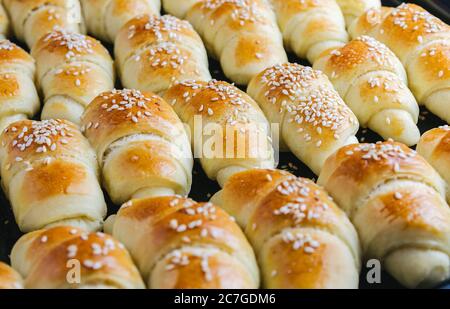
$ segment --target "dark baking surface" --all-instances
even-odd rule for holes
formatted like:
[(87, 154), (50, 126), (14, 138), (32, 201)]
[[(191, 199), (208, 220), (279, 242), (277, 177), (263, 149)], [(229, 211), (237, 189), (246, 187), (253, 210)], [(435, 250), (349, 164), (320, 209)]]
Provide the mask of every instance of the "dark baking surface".
[[(1, 189), (0, 196), (0, 260), (9, 263), (9, 255), (13, 245), (22, 234), (19, 230), (14, 218), (10, 204)], [(198, 201), (207, 201), (215, 193), (220, 189), (217, 183), (208, 179), (197, 162), (195, 163), (193, 174), (193, 183), (190, 197)], [(287, 170), (298, 176), (316, 179), (317, 176), (313, 173), (291, 153), (281, 153), (278, 168)], [(450, 23), (450, 1), (446, 0), (439, 0), (435, 1), (425, 0), (423, 1), (406, 1), (419, 4), (448, 23)], [(383, 272), (381, 284), (371, 285), (367, 284), (365, 279), (367, 269), (363, 265), (361, 273), (361, 282), (360, 287), (373, 289), (380, 288), (402, 288), (394, 279), (387, 274)], [(421, 107), (421, 114), (418, 126), (423, 133), (431, 129), (445, 124), (442, 120), (432, 114), (425, 109)], [(375, 142), (383, 139), (373, 132), (367, 129), (361, 128), (357, 136), (360, 142)], [(210, 60), (210, 70), (213, 77), (219, 80), (227, 80), (222, 71), (218, 62), (214, 60)], [(108, 215), (116, 213), (118, 209), (118, 205), (113, 205), (106, 195), (108, 206)], [(300, 63), (304, 65), (311, 65), (293, 55), (290, 55), (290, 61)], [(382, 4), (392, 6), (399, 5), (403, 1), (385, 0)], [(112, 51), (111, 45), (107, 47)]]

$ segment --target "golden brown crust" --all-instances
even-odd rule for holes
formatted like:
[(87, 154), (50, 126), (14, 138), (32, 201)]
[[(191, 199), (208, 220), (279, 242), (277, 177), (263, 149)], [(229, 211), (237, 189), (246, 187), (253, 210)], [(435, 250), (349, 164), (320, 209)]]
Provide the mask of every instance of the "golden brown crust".
[(437, 191), (443, 194), (444, 190), (442, 180), (430, 165), (420, 156), (403, 144), (392, 142), (380, 142), (376, 144), (365, 144), (345, 146), (339, 150), (326, 161), (323, 171), (319, 178), (318, 183), (324, 185), (325, 189), (340, 188), (345, 188), (347, 193), (344, 198), (341, 193), (339, 197), (335, 197), (336, 202), (349, 214), (354, 211), (358, 204), (375, 188), (392, 180), (399, 179), (410, 179), (423, 182), (432, 187)]
[(42, 37), (33, 48), (31, 54), (36, 60), (38, 68), (38, 78), (41, 79), (52, 69), (64, 63), (78, 61), (76, 62), (84, 61), (91, 62), (99, 66), (103, 69), (113, 78), (114, 75), (111, 57), (105, 47), (98, 41), (91, 37), (76, 33), (73, 33), (62, 30), (56, 30)]
[[(128, 253), (121, 244), (108, 235), (101, 233), (87, 233), (80, 229), (68, 227), (59, 227), (37, 231), (25, 236), (16, 243), (12, 253), (12, 262), (24, 270), (26, 288), (81, 288), (85, 286), (95, 287), (95, 286), (115, 288), (144, 288), (142, 280)], [(72, 265), (79, 265), (80, 269), (79, 277), (80, 282), (68, 282), (68, 261)]]
[(123, 83), (125, 87), (132, 88), (159, 93), (163, 92), (176, 82), (192, 79), (197, 80), (207, 80), (211, 78), (208, 69), (208, 62), (206, 52), (201, 39), (189, 23), (168, 15), (162, 17), (143, 15), (130, 20), (120, 31), (115, 42), (115, 52), (117, 57)]
[(7, 40), (0, 40), (0, 71), (10, 68), (20, 68), (26, 71), (29, 70), (30, 78), (34, 79), (35, 63), (34, 59), (24, 50), (15, 44)]
[(34, 47), (35, 42), (44, 35), (56, 28), (76, 32), (83, 32), (83, 24), (80, 5), (78, 1), (74, 0), (23, 0), (19, 1), (13, 0), (6, 0), (4, 3), (10, 14), (16, 36), (21, 40), (25, 41), (30, 48)]
[(22, 289), (23, 287), (23, 281), (20, 275), (13, 269), (9, 266), (4, 263), (0, 262), (0, 289)]
[[(188, 124), (192, 132), (200, 127), (203, 135), (214, 135), (207, 132), (208, 125), (219, 126), (223, 129), (222, 135), (216, 134), (209, 141), (214, 138), (223, 148), (207, 149), (207, 142), (202, 139), (192, 137), (193, 148), (203, 150), (201, 162), (209, 178), (215, 179), (221, 170), (231, 166), (238, 166), (244, 169), (253, 168), (269, 168), (274, 166), (273, 159), (273, 148), (267, 138), (269, 133), (267, 120), (255, 101), (245, 93), (234, 86), (222, 81), (212, 80), (208, 82), (194, 81), (181, 82), (172, 87), (165, 93), (164, 97), (173, 107), (183, 122)], [(235, 138), (227, 141), (227, 135), (234, 134)]]
[(172, 137), (176, 137), (180, 132), (180, 123), (179, 119), (168, 104), (161, 98), (152, 93), (141, 93), (140, 91), (124, 89), (125, 90), (114, 90), (100, 94), (96, 97), (88, 107), (82, 119), (82, 125), (86, 135), (91, 141), (98, 141), (94, 147), (96, 147), (100, 162), (108, 145), (124, 136), (136, 134), (155, 134), (163, 136), (168, 136), (168, 140)]
[[(119, 212), (114, 224), (113, 234), (124, 242), (129, 249), (142, 273), (148, 280), (150, 287), (181, 288), (254, 288), (258, 287), (258, 277), (253, 253), (243, 234), (232, 218), (222, 210), (209, 203), (197, 203), (189, 199), (176, 196), (132, 200), (124, 205)], [(238, 265), (230, 272), (226, 272), (234, 265)], [(131, 236), (132, 229), (136, 235)], [(182, 273), (184, 278), (179, 278)]]
[[(263, 279), (265, 287), (274, 288), (300, 288), (355, 287), (357, 283), (357, 270), (359, 266), (359, 248), (356, 233), (343, 212), (337, 207), (325, 191), (309, 180), (296, 177), (286, 172), (275, 170), (249, 170), (232, 176), (215, 199), (226, 210), (237, 217), (238, 222), (242, 225), (257, 254), (262, 266)], [(346, 269), (339, 280), (331, 274), (344, 264)]]
[(283, 144), (287, 145), (291, 151), (318, 175), (326, 157), (343, 145), (356, 140), (355, 135), (359, 126), (356, 117), (334, 89), (326, 75), (319, 71), (293, 63), (288, 63), (268, 68), (252, 79), (247, 91), (260, 105), (269, 121), (280, 125), (280, 131)]

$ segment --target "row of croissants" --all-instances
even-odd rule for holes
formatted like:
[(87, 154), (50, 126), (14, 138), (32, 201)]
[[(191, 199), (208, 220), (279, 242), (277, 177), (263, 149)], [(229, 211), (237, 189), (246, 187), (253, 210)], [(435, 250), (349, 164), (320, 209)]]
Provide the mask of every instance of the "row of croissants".
[[(450, 27), (418, 6), (406, 3), (396, 8), (381, 7), (379, 1), (282, 0), (162, 0), (165, 11), (173, 15), (159, 16), (160, 2), (132, 0), (2, 0), (16, 37), (30, 47), (31, 54), (7, 40), (0, 41), (0, 152), (1, 184), (11, 204), (19, 229), (26, 233), (15, 245), (10, 256), (13, 269), (0, 264), (0, 287), (62, 288), (358, 288), (362, 260), (378, 259), (385, 270), (406, 287), (430, 287), (450, 278), (450, 129), (446, 125), (421, 135), (417, 126), (420, 103), (444, 120), (450, 122)], [(289, 150), (319, 176), (317, 183), (277, 169), (271, 124), (278, 124), (280, 147)], [(222, 189), (206, 204), (187, 199), (191, 187), (194, 154), (208, 177), (218, 182)], [(194, 134), (200, 118), (203, 129), (213, 124), (224, 130), (234, 128), (233, 138), (222, 135), (214, 144), (223, 151), (221, 156), (197, 155), (206, 142)], [(246, 92), (229, 83), (212, 79), (208, 67), (208, 54), (218, 59), (228, 79), (248, 87)], [(361, 145), (355, 136), (360, 125), (372, 129), (388, 141)], [(104, 221), (107, 211), (102, 187), (115, 205), (122, 205), (118, 213)], [(311, 61), (314, 68), (288, 62), (285, 49)], [(107, 43), (114, 43), (115, 64), (106, 48), (85, 31)], [(116, 69), (125, 90), (114, 89)], [(30, 120), (40, 110), (40, 96), (44, 103), (40, 121)], [(254, 143), (255, 135), (267, 141)], [(418, 144), (417, 152), (407, 147)]]

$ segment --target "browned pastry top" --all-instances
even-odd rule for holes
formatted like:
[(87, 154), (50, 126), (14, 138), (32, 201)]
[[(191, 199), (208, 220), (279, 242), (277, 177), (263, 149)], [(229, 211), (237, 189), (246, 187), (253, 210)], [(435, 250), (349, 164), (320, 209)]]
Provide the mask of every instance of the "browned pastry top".
[(19, 289), (23, 288), (23, 284), (22, 279), (18, 273), (13, 269), (9, 266), (4, 263), (0, 262), (0, 289)]
[(85, 153), (85, 146), (84, 139), (81, 133), (73, 123), (65, 120), (53, 120), (34, 121), (32, 120), (24, 120), (11, 124), (3, 133), (1, 137), (3, 147), (7, 148), (7, 161), (11, 163), (28, 161), (32, 158), (52, 156), (68, 156), (73, 155), (76, 159), (76, 155), (81, 156)]
[(11, 62), (24, 62), (29, 65), (34, 65), (34, 59), (26, 52), (21, 48), (15, 44), (7, 40), (0, 40), (0, 67), (4, 64), (11, 64)]
[[(87, 233), (80, 229), (71, 227), (56, 227), (46, 230), (42, 230), (32, 233), (33, 238), (24, 257), (30, 261), (34, 261), (30, 267), (26, 280), (27, 284), (33, 286), (44, 275), (46, 282), (64, 283), (63, 286), (66, 285), (66, 275), (68, 271), (67, 262), (71, 260), (75, 260), (79, 261), (81, 268), (80, 278), (83, 280), (83, 284), (104, 284), (118, 287), (122, 287), (119, 278), (127, 278), (129, 284), (134, 284), (143, 287), (140, 276), (133, 264), (129, 255), (124, 246), (115, 240), (110, 236), (99, 232), (95, 233)], [(100, 274), (110, 274), (104, 282)]]

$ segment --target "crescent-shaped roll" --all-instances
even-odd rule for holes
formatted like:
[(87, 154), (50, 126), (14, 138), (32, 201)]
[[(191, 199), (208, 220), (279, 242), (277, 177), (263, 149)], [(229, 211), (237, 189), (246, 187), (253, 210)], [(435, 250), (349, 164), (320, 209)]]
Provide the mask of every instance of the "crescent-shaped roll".
[(197, 203), (189, 199), (176, 196), (167, 196), (132, 200), (123, 205), (115, 218), (112, 229), (112, 235), (124, 244), (130, 252), (146, 283), (148, 288), (167, 289), (255, 289), (259, 287), (259, 272), (253, 251), (243, 233), (232, 217), (219, 208), (210, 203)]
[(270, 125), (256, 102), (244, 92), (232, 85), (221, 81), (212, 80), (208, 82), (187, 81), (179, 83), (168, 90), (163, 98), (170, 103), (182, 121), (189, 127), (191, 134), (191, 143), (195, 157), (199, 159), (204, 170), (209, 178), (218, 181), (220, 185), (224, 184), (227, 178), (239, 171), (256, 168), (274, 168), (275, 164), (273, 147), (270, 138)]
[(350, 145), (342, 148), (327, 160), (318, 181), (330, 194), (338, 205), (347, 213), (358, 232), (365, 259), (378, 259), (384, 268), (405, 287), (432, 287), (450, 278), (450, 209), (445, 200), (445, 183), (439, 175), (424, 158), (403, 144), (392, 142), (381, 142), (374, 144)]
[(383, 44), (368, 36), (362, 36), (353, 40), (344, 46), (321, 55), (314, 64), (314, 68), (322, 71), (327, 75), (340, 95), (356, 115), (361, 126), (368, 127), (379, 134), (386, 140), (390, 138), (411, 146), (417, 144), (420, 138), (420, 132), (417, 125), (419, 114), (419, 107), (415, 98), (407, 86), (407, 76), (402, 64), (398, 58)]
[(115, 52), (122, 83), (127, 88), (149, 91), (161, 94), (176, 82), (188, 80), (210, 80), (211, 76), (208, 67), (208, 60), (206, 50), (200, 37), (189, 23), (168, 15), (160, 17), (155, 15), (142, 15), (131, 20), (121, 28), (115, 41)]
[(254, 249), (259, 262), (264, 288), (286, 289), (311, 288), (358, 288), (359, 281), (360, 251), (358, 238), (355, 230), (345, 214), (332, 200), (323, 189), (307, 179), (297, 177), (284, 171), (259, 169), (246, 171), (233, 175), (226, 183), (222, 191), (218, 192), (211, 200), (236, 218), (243, 229)]
[(71, 225), (93, 230), (101, 228), (106, 211), (106, 204), (97, 177), (98, 168), (94, 152), (87, 141), (75, 125), (67, 121), (61, 120), (49, 120), (39, 121), (23, 120), (12, 124), (1, 134), (0, 160), (1, 166), (2, 184), (4, 191), (11, 203), (16, 221), (21, 231), (26, 232), (58, 225)]
[(19, 120), (33, 117), (38, 112), (40, 105), (39, 97), (34, 83), (35, 77), (35, 62), (33, 58), (21, 48), (7, 40), (0, 40), (0, 131), (2, 131), (10, 124)]
[(435, 17), (422, 8), (414, 4), (403, 4), (396, 8), (383, 7), (379, 9), (370, 9), (354, 22), (350, 30), (352, 37), (363, 35), (371, 36), (388, 46), (399, 58), (403, 64), (409, 77), (409, 86), (419, 103), (426, 106), (429, 110), (450, 124), (450, 26)]
[(265, 0), (204, 0), (195, 3), (188, 11), (185, 18), (191, 23), (203, 39), (211, 55), (220, 60), (223, 71), (228, 78), (238, 84), (247, 85), (251, 78), (266, 68), (276, 64), (287, 62), (287, 57), (283, 47), (282, 37), (277, 25), (275, 15), (269, 3)]
[(427, 132), (422, 136), (417, 148), (418, 153), (424, 157), (440, 174), (447, 184), (447, 200), (450, 204), (450, 126), (443, 126), (438, 128), (433, 129)]
[(162, 3), (164, 11), (171, 15), (175, 16), (179, 18), (184, 19), (187, 13), (192, 6), (197, 3), (203, 1), (201, 0), (162, 0)]
[(315, 173), (319, 173), (327, 157), (344, 145), (359, 142), (355, 136), (359, 127), (357, 119), (350, 109), (339, 96), (324, 73), (293, 63), (287, 63), (269, 68), (253, 78), (249, 85), (247, 92), (259, 105), (264, 112), (270, 123), (279, 124), (280, 140), (282, 147), (286, 146)]
[(121, 27), (130, 20), (142, 14), (159, 15), (161, 5), (160, 0), (80, 0), (82, 7), (88, 32), (95, 37), (109, 43), (113, 43)]
[(347, 27), (349, 27), (353, 22), (353, 21), (359, 17), (368, 10), (372, 8), (381, 8), (381, 0), (336, 0), (342, 11), (344, 15)]
[(78, 125), (81, 116), (86, 106), (100, 93), (113, 89), (114, 85), (114, 68), (113, 61), (106, 48), (101, 45), (99, 41), (85, 35), (58, 30), (47, 34), (36, 43), (31, 53), (36, 60), (37, 66), (37, 78), (45, 98), (41, 119), (66, 119)]
[(12, 268), (4, 263), (0, 262), (0, 289), (23, 289), (23, 280), (19, 274)]
[(0, 39), (5, 39), (3, 38), (9, 37), (10, 28), (10, 24), (9, 19), (5, 10), (2, 3), (0, 1)]
[(25, 277), (25, 287), (31, 289), (141, 289), (145, 287), (137, 269), (125, 247), (110, 236), (99, 232), (90, 233), (78, 228), (68, 227), (55, 227), (50, 229), (34, 231), (21, 237), (14, 246), (11, 255), (12, 265)]
[(85, 29), (79, 0), (3, 0), (5, 7), (9, 13), (14, 31), (16, 37), (27, 44), (30, 50), (40, 38), (50, 32), (56, 29), (63, 29), (71, 32), (84, 33)]
[(283, 35), (285, 46), (296, 54), (302, 58), (307, 58), (312, 64), (322, 52), (331, 48), (336, 48), (345, 44), (348, 40), (348, 35), (345, 26), (345, 21), (341, 11), (335, 0), (270, 0), (277, 17), (279, 26)]
[(99, 163), (102, 169), (104, 185), (114, 203), (121, 204), (133, 198), (157, 195), (177, 194), (188, 195), (191, 186), (193, 161), (189, 138), (179, 118), (167, 103), (159, 97), (151, 93), (142, 93), (136, 90), (125, 89), (102, 93), (90, 104), (82, 118), (82, 125), (85, 134), (95, 149)]

